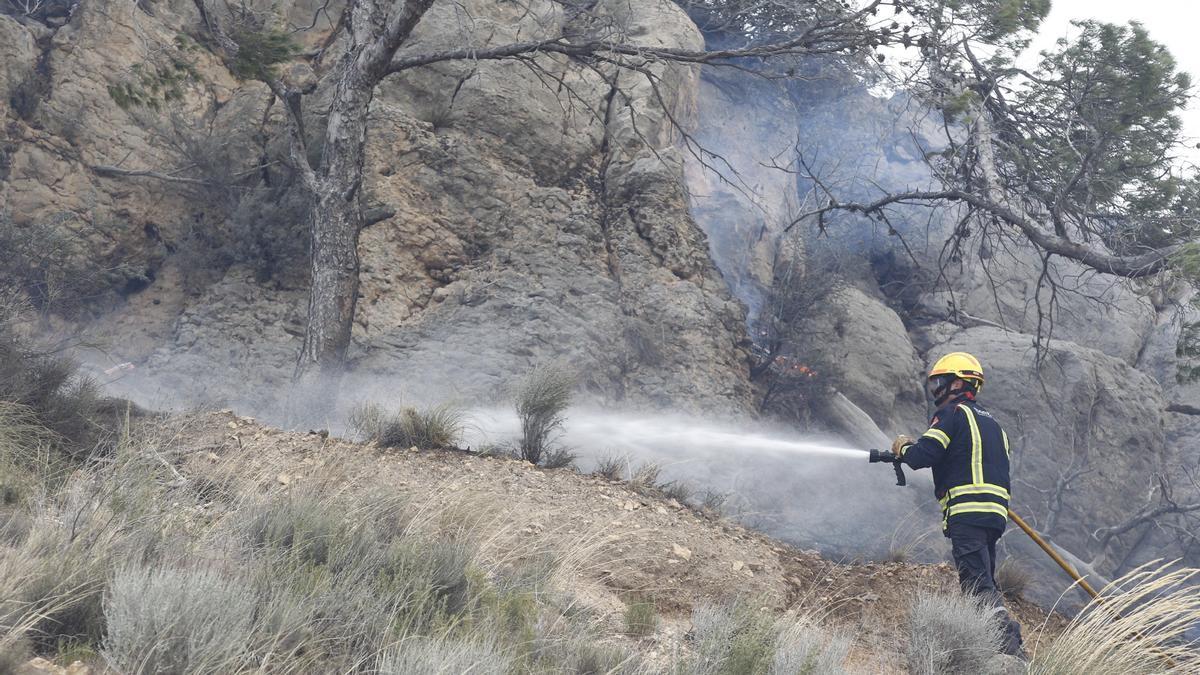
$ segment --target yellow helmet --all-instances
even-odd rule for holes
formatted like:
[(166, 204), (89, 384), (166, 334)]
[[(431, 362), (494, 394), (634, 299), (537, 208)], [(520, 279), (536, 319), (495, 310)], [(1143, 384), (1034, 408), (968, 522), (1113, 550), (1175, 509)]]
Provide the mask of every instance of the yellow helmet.
[(929, 379), (942, 375), (953, 375), (961, 379), (974, 381), (976, 391), (981, 391), (984, 382), (984, 378), (982, 366), (978, 359), (969, 353), (961, 352), (952, 352), (938, 359), (931, 369), (928, 376)]

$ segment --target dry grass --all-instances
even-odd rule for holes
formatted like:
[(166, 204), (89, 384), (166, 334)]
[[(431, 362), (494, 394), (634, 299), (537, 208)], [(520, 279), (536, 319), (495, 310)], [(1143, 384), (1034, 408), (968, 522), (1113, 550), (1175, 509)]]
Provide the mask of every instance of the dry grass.
[(1065, 675), (1079, 673), (1094, 675), (1136, 675), (1154, 673), (1200, 673), (1200, 647), (1190, 634), (1200, 623), (1200, 595), (1196, 585), (1200, 578), (1200, 571), (1154, 561), (1133, 570), (1101, 591), (1101, 600), (1090, 603), (1052, 644), (1036, 647), (1028, 671), (1033, 675)]
[[(248, 451), (223, 457), (202, 482), (169, 449), (173, 438), (187, 429), (146, 429), (125, 433), (111, 461), (76, 466), (69, 479), (50, 484), (2, 511), (6, 519), (18, 512), (24, 520), (0, 538), (0, 664), (19, 664), (33, 655), (100, 654), (109, 668), (122, 672), (487, 672), (633, 672), (639, 659), (602, 640), (622, 633), (576, 605), (569, 582), (593, 563), (604, 540), (592, 535), (534, 537), (510, 531), (511, 516), (492, 501), (463, 499), (441, 506), (404, 503), (386, 486), (369, 481), (370, 461), (348, 462), (331, 474), (286, 488), (274, 481), (280, 467), (253, 461)], [(12, 460), (12, 444), (0, 456)]]

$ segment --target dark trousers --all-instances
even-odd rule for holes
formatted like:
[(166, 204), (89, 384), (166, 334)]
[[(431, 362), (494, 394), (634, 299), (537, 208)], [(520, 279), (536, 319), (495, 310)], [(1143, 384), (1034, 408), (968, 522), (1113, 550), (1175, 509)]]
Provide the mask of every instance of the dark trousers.
[(999, 530), (952, 522), (948, 525), (947, 534), (951, 540), (953, 557), (963, 592), (988, 597), (998, 594), (994, 578), (996, 561), (995, 546), (1001, 535)]
[(963, 593), (980, 596), (986, 606), (991, 606), (999, 617), (1003, 629), (1002, 652), (1013, 655), (1023, 655), (1020, 626), (1007, 612), (995, 582), (996, 544), (1003, 532), (999, 530), (952, 522), (947, 527), (947, 536), (951, 539), (953, 556)]

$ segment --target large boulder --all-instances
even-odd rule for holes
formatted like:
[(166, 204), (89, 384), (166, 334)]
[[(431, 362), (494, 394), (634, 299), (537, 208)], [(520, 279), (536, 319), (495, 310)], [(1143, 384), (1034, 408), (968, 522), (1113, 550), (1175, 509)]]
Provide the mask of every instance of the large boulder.
[(1040, 254), (1027, 242), (1017, 241), (1000, 248), (992, 247), (980, 237), (972, 237), (962, 245), (966, 252), (960, 260), (947, 264), (937, 259), (950, 235), (945, 230), (926, 251), (928, 268), (943, 268), (944, 282), (922, 300), (924, 313), (930, 316), (948, 318), (968, 325), (993, 324), (1022, 333), (1043, 335), (1091, 347), (1135, 366), (1155, 324), (1156, 314), (1153, 303), (1126, 280), (1100, 274), (1072, 261), (1056, 258), (1048, 264), (1040, 291), (1037, 283), (1043, 276), (1043, 263)]
[(852, 286), (840, 290), (830, 303), (837, 309), (825, 317), (814, 317), (813, 324), (822, 327), (830, 337), (828, 359), (836, 370), (832, 378), (841, 392), (875, 420), (881, 429), (893, 434), (923, 430), (920, 426), (925, 419), (922, 363), (898, 315), (881, 301)]

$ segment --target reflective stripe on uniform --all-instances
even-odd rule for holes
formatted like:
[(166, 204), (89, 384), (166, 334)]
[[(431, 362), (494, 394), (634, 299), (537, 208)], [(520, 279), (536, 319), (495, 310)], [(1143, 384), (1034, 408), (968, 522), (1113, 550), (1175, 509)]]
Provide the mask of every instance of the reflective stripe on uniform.
[(954, 487), (949, 490), (947, 494), (947, 499), (953, 499), (963, 495), (980, 494), (987, 494), (1001, 497), (1006, 500), (1010, 499), (1010, 492), (1002, 486), (998, 485), (985, 483), (981, 485), (970, 485)]
[(939, 429), (931, 428), (924, 433), (922, 437), (929, 437), (939, 442), (944, 449), (948, 447), (950, 440), (949, 436)]
[(993, 513), (1007, 518), (1008, 510), (1005, 505), (989, 502), (963, 502), (949, 507), (946, 513), (947, 517), (965, 513)]
[(1007, 457), (1011, 458), (1009, 440), (1006, 431), (1001, 431), (1005, 449)]
[(959, 407), (966, 414), (970, 429), (971, 435), (971, 460), (972, 482), (975, 486), (984, 484), (983, 467), (982, 457), (983, 451), (979, 428), (974, 413), (970, 407), (964, 405)]

